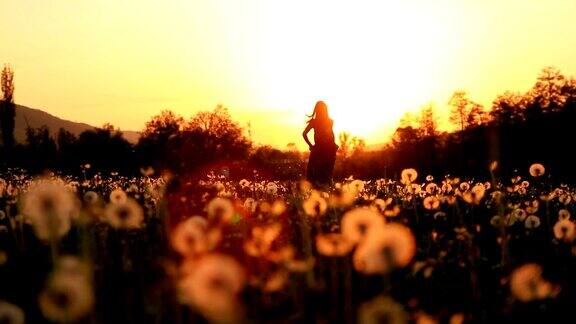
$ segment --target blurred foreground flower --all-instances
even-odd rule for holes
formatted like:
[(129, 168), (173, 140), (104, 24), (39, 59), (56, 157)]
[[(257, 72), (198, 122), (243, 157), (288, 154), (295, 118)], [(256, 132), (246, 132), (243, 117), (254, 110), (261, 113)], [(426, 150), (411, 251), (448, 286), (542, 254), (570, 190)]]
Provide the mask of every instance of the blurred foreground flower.
[(116, 228), (126, 229), (130, 229), (139, 228), (141, 225), (144, 217), (143, 210), (137, 202), (130, 198), (123, 202), (114, 203), (110, 203), (106, 208), (105, 215), (106, 213), (106, 218), (110, 225)]
[(110, 193), (109, 198), (111, 203), (118, 204), (122, 204), (126, 202), (128, 198), (127, 194), (122, 189), (118, 188), (117, 188)]
[(314, 190), (307, 199), (303, 202), (302, 206), (304, 211), (306, 215), (315, 217), (323, 215), (326, 211), (327, 207), (327, 203), (325, 199), (321, 197), (320, 193)]
[(576, 227), (574, 223), (568, 219), (561, 219), (554, 225), (553, 230), (555, 238), (561, 241), (568, 242), (572, 242), (576, 235)]
[(407, 169), (404, 169), (401, 173), (401, 183), (408, 185), (414, 182), (416, 179), (418, 175), (417, 171), (415, 169), (411, 168)]
[(237, 298), (237, 294), (243, 289), (245, 282), (245, 278), (244, 271), (240, 264), (231, 257), (223, 254), (211, 254), (203, 257), (197, 262), (193, 268), (192, 272), (182, 279), (178, 284), (180, 296), (182, 302), (195, 308), (211, 322), (222, 323), (236, 323), (242, 315), (242, 308)]
[(356, 270), (363, 273), (368, 274), (387, 273), (397, 268), (403, 267), (409, 264), (416, 251), (416, 243), (413, 235), (409, 228), (403, 225), (395, 223), (390, 223), (370, 233), (365, 240), (361, 242), (354, 254), (353, 260)]
[(215, 198), (210, 201), (206, 207), (206, 210), (208, 215), (208, 219), (213, 222), (220, 223), (228, 223), (232, 218), (234, 214), (234, 209), (232, 203), (228, 199), (222, 198)]
[(25, 316), (23, 311), (17, 306), (7, 302), (0, 300), (0, 323), (11, 324), (25, 324)]
[(49, 180), (36, 180), (30, 187), (23, 197), (22, 213), (33, 227), (36, 235), (39, 239), (47, 241), (57, 239), (65, 235), (70, 229), (73, 218), (77, 217), (79, 208), (74, 196), (62, 183)]
[(555, 297), (560, 289), (542, 278), (542, 269), (540, 265), (531, 263), (520, 266), (512, 272), (510, 280), (510, 289), (514, 297), (523, 302), (548, 298)]
[(539, 177), (545, 174), (545, 168), (542, 164), (538, 163), (534, 163), (536, 164), (532, 164), (529, 169), (529, 172), (532, 177)]
[(346, 212), (344, 215), (341, 222), (342, 233), (350, 242), (357, 243), (361, 241), (367, 236), (369, 231), (377, 230), (383, 227), (385, 223), (384, 219), (378, 212), (371, 208), (365, 207), (359, 207)]
[(244, 247), (245, 252), (250, 256), (257, 257), (265, 255), (269, 250), (273, 241), (278, 237), (282, 229), (282, 225), (278, 223), (274, 223), (266, 226), (257, 226), (252, 229), (251, 237), (245, 242)]
[(206, 220), (199, 216), (194, 216), (178, 224), (173, 231), (170, 240), (172, 247), (184, 257), (190, 257), (197, 256), (214, 248), (220, 240), (221, 236), (220, 231), (217, 229), (208, 230)]
[(55, 322), (66, 323), (76, 322), (86, 316), (92, 309), (94, 302), (94, 298), (91, 280), (91, 276), (87, 273), (89, 267), (74, 257), (64, 257), (58, 262), (54, 271), (49, 277), (43, 290), (39, 296), (39, 305), (43, 315), (48, 319)]

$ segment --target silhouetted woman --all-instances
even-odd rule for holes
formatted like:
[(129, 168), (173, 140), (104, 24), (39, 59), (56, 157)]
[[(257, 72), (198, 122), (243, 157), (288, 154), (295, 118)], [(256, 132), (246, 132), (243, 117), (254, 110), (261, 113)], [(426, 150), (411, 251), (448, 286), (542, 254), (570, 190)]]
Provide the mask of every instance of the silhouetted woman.
[[(338, 147), (334, 141), (333, 124), (333, 120), (329, 118), (327, 106), (323, 101), (318, 101), (311, 116), (303, 133), (303, 136), (310, 149), (310, 154), (307, 169), (307, 180), (317, 186), (323, 186), (331, 184), (336, 154)], [(308, 138), (308, 134), (311, 129), (314, 129), (314, 146)]]

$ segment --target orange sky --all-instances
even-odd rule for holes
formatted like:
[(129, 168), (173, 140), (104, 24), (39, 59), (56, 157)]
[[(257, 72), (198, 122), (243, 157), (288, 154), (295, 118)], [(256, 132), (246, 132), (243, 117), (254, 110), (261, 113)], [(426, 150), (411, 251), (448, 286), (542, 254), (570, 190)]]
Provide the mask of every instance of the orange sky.
[(414, 110), (432, 100), (442, 110), (452, 92), (460, 88), (468, 90), (472, 98), (486, 105), (498, 94), (506, 90), (527, 91), (543, 66), (555, 65), (568, 75), (576, 75), (576, 0), (527, 1), (509, 0), (314, 1), (310, 0), (165, 0), (161, 1), (129, 0), (0, 0), (0, 62), (10, 63), (15, 70), (16, 102), (47, 111), (63, 118), (100, 125), (108, 121), (126, 130), (140, 130), (151, 116), (166, 108), (188, 117), (198, 110), (211, 109), (221, 102), (229, 108), (233, 117), (244, 125), (251, 121), (253, 138), (256, 142), (284, 147), (289, 141), (305, 147), (300, 137), (306, 113), (310, 113), (316, 100), (325, 100), (335, 121), (335, 132), (346, 130), (365, 138), (369, 144), (385, 141), (405, 111)]

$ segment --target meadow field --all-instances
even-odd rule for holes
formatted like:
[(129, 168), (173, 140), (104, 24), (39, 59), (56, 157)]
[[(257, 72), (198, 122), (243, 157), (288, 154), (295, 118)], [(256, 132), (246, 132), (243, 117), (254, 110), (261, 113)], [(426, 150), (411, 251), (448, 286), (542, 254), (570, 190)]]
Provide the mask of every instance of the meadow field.
[(572, 315), (576, 300), (574, 283), (576, 230), (573, 217), (576, 195), (574, 187), (555, 182), (538, 162), (510, 179), (496, 179), (497, 163), (490, 165), (491, 179), (436, 177), (405, 168), (399, 179), (358, 180), (350, 178), (325, 188), (314, 188), (305, 181), (266, 181), (255, 177), (232, 182), (222, 175), (186, 176), (173, 177), (146, 169), (139, 178), (94, 172), (86, 165), (80, 177), (51, 174), (36, 178), (17, 168), (0, 175), (0, 320), (4, 323), (262, 323), (401, 323), (554, 322)]

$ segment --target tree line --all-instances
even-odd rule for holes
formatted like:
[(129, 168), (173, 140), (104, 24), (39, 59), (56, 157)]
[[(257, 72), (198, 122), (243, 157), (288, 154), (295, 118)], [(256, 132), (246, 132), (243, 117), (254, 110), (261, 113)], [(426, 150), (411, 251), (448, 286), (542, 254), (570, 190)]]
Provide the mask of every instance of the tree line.
[[(575, 137), (572, 129), (576, 122), (576, 80), (563, 75), (557, 68), (547, 67), (542, 70), (532, 88), (525, 93), (505, 92), (494, 99), (491, 107), (487, 108), (472, 100), (464, 90), (455, 91), (447, 103), (450, 108), (449, 120), (455, 130), (451, 132), (440, 131), (436, 108), (430, 104), (423, 107), (418, 114), (405, 115), (390, 142), (379, 150), (367, 150), (364, 140), (346, 133), (338, 134), (339, 148), (335, 170), (335, 177), (377, 178), (394, 176), (407, 167), (413, 167), (427, 174), (451, 174), (488, 176), (488, 165), (493, 161), (499, 161), (502, 176), (512, 175), (515, 169), (524, 169), (536, 160), (567, 180), (576, 180), (576, 173), (572, 167), (576, 162), (571, 153), (569, 144)], [(157, 170), (168, 170), (173, 173), (218, 171), (224, 175), (239, 178), (258, 176), (280, 179), (298, 179), (305, 172), (307, 153), (298, 152), (294, 143), (281, 150), (267, 146), (256, 146), (246, 134), (245, 129), (232, 119), (227, 109), (221, 105), (210, 111), (200, 111), (187, 120), (167, 109), (150, 119), (145, 126), (138, 143), (132, 144), (125, 140), (120, 130), (109, 124), (75, 135), (63, 128), (52, 134), (49, 128), (27, 129), (25, 143), (15, 143), (13, 136), (14, 125), (13, 72), (8, 66), (2, 70), (2, 100), (0, 104), (0, 125), (2, 137), (0, 165), (21, 167), (33, 172), (41, 172), (47, 169), (73, 173), (88, 165), (96, 171), (135, 174), (140, 168), (150, 166)]]
[(391, 140), (380, 152), (365, 152), (355, 158), (357, 167), (349, 172), (367, 178), (386, 173), (390, 175), (398, 174), (405, 167), (413, 167), (425, 174), (439, 175), (446, 174), (489, 177), (489, 166), (493, 160), (499, 162), (499, 176), (508, 177), (525, 170), (534, 162), (544, 163), (551, 173), (566, 181), (576, 181), (576, 160), (570, 149), (570, 145), (576, 138), (573, 130), (576, 125), (576, 79), (564, 75), (555, 67), (546, 67), (539, 74), (534, 85), (524, 93), (507, 91), (497, 96), (489, 108), (484, 107), (471, 99), (465, 91), (456, 91), (447, 103), (450, 108), (449, 120), (456, 131), (448, 132), (439, 131), (437, 115), (433, 105), (424, 106), (417, 115), (405, 115)]

